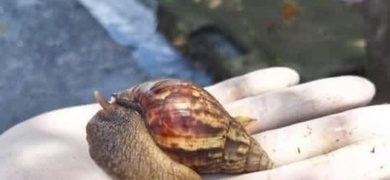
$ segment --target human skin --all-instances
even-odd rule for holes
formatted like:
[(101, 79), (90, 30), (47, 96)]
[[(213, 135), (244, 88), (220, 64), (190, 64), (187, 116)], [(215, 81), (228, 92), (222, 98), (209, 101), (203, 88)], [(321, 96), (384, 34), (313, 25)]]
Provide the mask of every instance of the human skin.
[[(390, 153), (390, 147), (389, 143), (390, 105), (382, 105), (363, 107), (369, 103), (375, 94), (375, 89), (372, 83), (363, 78), (352, 76), (347, 76), (323, 79), (298, 85), (299, 77), (297, 73), (290, 69), (277, 67), (252, 72), (242, 76), (233, 78), (205, 88), (216, 97), (233, 116), (241, 115), (256, 118), (256, 122), (246, 128), (262, 146), (276, 164), (276, 168), (271, 170), (239, 175), (204, 175), (203, 179), (356, 179), (384, 179), (390, 177)], [(87, 123), (100, 108), (97, 104), (92, 104), (61, 109), (39, 115), (17, 125), (0, 135), (0, 171), (3, 178), (12, 180), (27, 179), (99, 179), (103, 180), (110, 179), (89, 157), (85, 129)]]

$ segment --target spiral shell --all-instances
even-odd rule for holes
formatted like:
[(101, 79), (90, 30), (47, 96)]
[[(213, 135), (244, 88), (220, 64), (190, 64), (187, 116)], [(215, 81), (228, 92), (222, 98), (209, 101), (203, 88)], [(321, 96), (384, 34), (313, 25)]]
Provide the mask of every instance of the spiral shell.
[(188, 81), (175, 79), (163, 79), (165, 80), (151, 81), (135, 86), (125, 91), (113, 94), (116, 103), (125, 107), (137, 108), (144, 118), (145, 124), (157, 145), (170, 157), (174, 160), (189, 167), (199, 173), (238, 173), (262, 170), (272, 168), (273, 164), (266, 153), (255, 140), (247, 133), (242, 125), (232, 117), (228, 113), (216, 99), (201, 87)]

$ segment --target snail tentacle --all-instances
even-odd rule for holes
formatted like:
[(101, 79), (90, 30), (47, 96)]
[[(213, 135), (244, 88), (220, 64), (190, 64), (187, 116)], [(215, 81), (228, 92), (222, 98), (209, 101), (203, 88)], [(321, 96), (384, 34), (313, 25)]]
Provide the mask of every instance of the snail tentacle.
[(109, 110), (110, 108), (111, 110), (110, 105), (103, 97), (98, 91), (94, 91), (94, 97), (95, 99), (104, 110)]

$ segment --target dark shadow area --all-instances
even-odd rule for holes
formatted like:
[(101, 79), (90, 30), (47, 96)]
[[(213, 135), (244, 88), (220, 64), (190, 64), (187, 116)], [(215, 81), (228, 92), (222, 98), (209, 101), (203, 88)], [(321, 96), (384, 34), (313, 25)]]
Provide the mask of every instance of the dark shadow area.
[(187, 49), (186, 54), (190, 59), (196, 62), (203, 64), (206, 68), (208, 72), (212, 74), (214, 80), (218, 82), (219, 81), (229, 78), (228, 75), (227, 67), (222, 65), (228, 63), (225, 61), (238, 61), (238, 58), (243, 55), (248, 51), (242, 47), (218, 27), (210, 24), (210, 25), (203, 26), (189, 34), (188, 41), (186, 48)]

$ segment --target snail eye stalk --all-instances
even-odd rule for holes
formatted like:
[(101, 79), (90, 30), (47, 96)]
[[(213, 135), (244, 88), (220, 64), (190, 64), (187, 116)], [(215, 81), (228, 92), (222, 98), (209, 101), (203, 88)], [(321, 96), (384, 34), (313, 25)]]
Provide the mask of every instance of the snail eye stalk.
[(101, 107), (105, 110), (109, 110), (110, 108), (110, 103), (108, 103), (98, 91), (94, 91), (94, 97), (96, 101), (97, 102), (99, 103)]
[(144, 111), (140, 104), (134, 101), (128, 100), (123, 98), (119, 98), (118, 94), (113, 94), (112, 96), (114, 97), (114, 101), (115, 103), (128, 109), (131, 109), (136, 111), (141, 115), (145, 114), (144, 113)]

